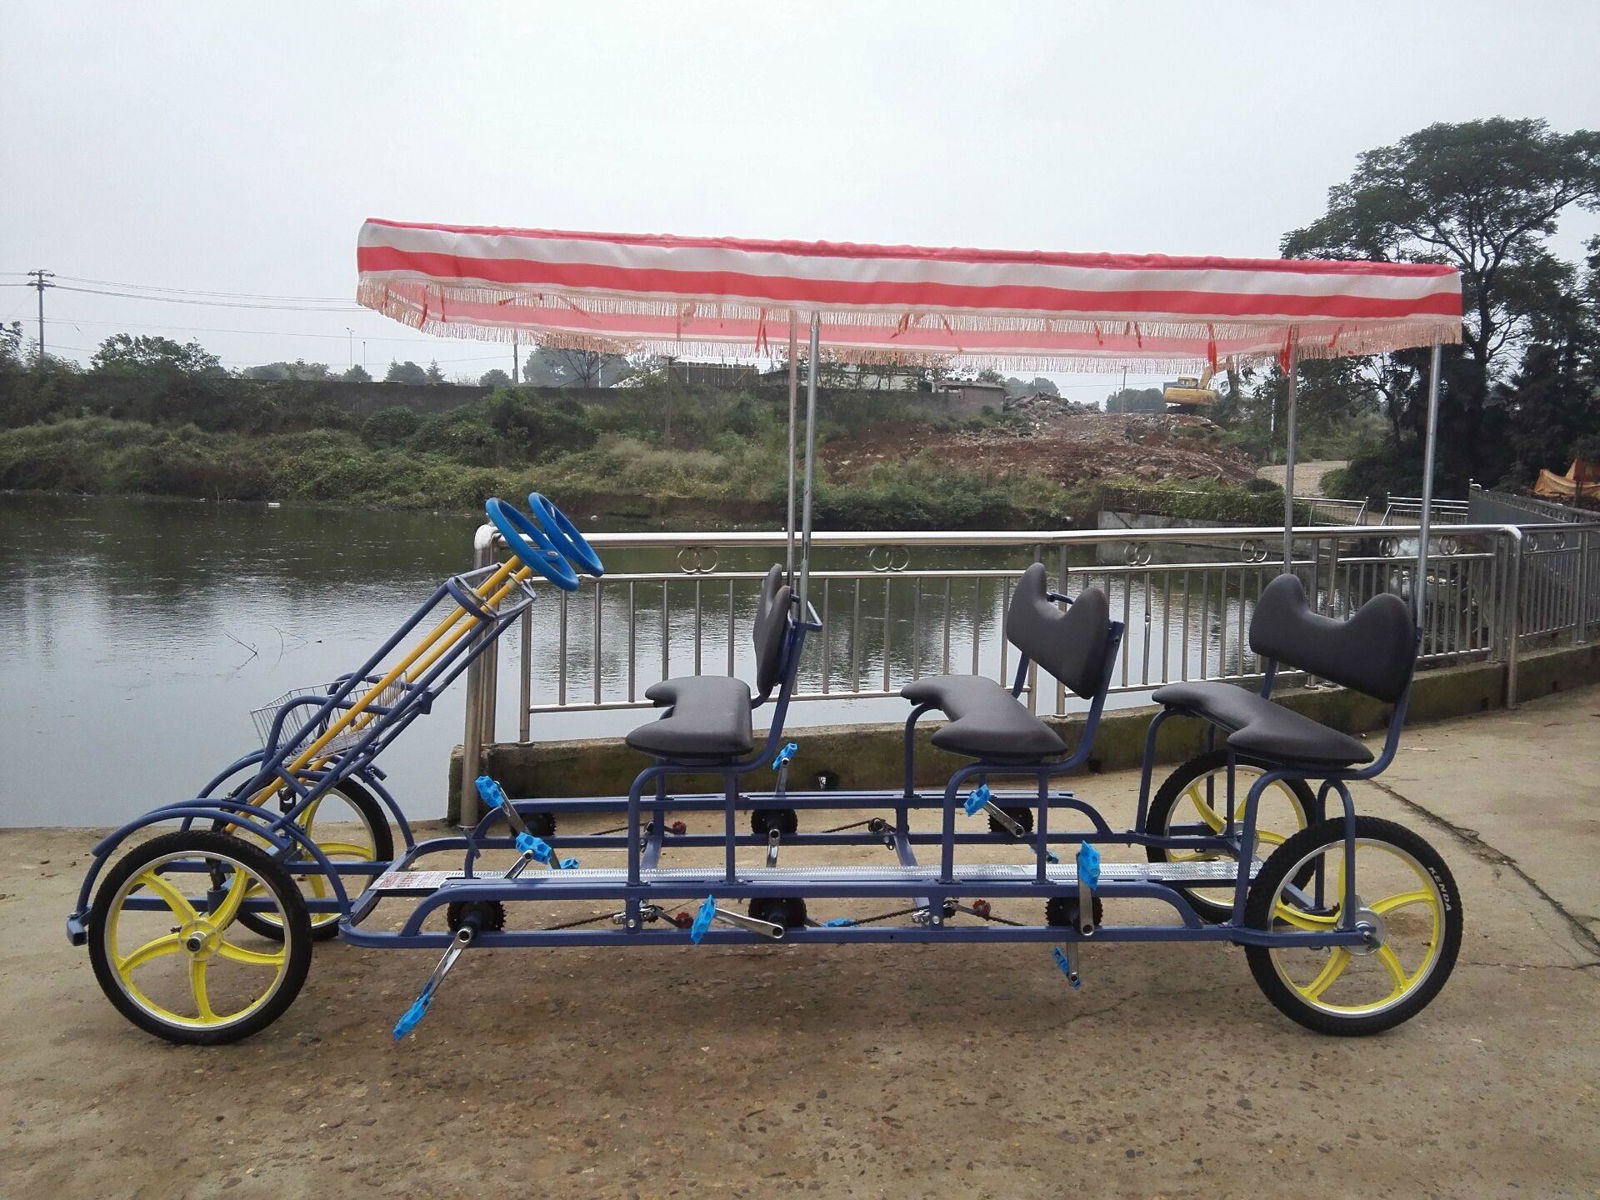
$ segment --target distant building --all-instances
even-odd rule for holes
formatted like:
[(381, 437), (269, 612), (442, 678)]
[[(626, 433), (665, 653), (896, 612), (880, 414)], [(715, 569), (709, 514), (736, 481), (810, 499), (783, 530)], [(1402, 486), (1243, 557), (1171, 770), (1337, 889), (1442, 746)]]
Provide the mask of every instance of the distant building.
[(951, 415), (975, 415), (981, 413), (986, 406), (998, 413), (1003, 410), (1006, 400), (1006, 391), (1003, 384), (971, 381), (944, 381), (935, 385), (932, 395), (935, 406), (941, 406)]

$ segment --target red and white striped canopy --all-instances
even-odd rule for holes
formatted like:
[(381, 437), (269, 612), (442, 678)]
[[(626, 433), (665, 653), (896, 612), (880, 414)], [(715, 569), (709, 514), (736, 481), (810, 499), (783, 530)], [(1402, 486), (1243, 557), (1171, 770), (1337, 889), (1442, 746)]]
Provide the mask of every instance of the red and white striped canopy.
[(804, 334), (815, 312), (829, 357), (856, 361), (961, 362), (1019, 368), (1108, 371), (1125, 365), (1197, 363), (1282, 356), (1294, 338), (1303, 357), (1331, 357), (1460, 341), (1461, 286), (1454, 268), (1429, 264), (1208, 258), (924, 248), (431, 225), (372, 219), (363, 224), (358, 245), (359, 302), (415, 328), (453, 337), (507, 340), (518, 334), (543, 343), (612, 350), (647, 350), (692, 358), (777, 356), (787, 342), (792, 317)]

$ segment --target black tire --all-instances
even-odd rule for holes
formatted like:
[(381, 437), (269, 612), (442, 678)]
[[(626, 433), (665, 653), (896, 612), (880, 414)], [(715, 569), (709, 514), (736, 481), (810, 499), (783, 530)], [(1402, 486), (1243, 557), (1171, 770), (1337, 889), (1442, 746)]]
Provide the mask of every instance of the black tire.
[[(1361, 892), (1363, 875), (1360, 847), (1382, 848), (1410, 860), (1416, 881), (1431, 889), (1435, 924), (1427, 942), (1429, 953), (1415, 974), (1400, 970), (1402, 977), (1412, 974), (1412, 981), (1400, 987), (1373, 1012), (1340, 1012), (1309, 998), (1287, 980), (1274, 947), (1246, 946), (1246, 954), (1253, 976), (1264, 994), (1283, 1014), (1310, 1030), (1336, 1036), (1365, 1036), (1393, 1028), (1414, 1016), (1433, 1000), (1451, 974), (1459, 952), (1463, 928), (1461, 899), (1452, 875), (1434, 848), (1417, 833), (1393, 822), (1370, 816), (1356, 817), (1358, 852), (1356, 871), (1357, 896), (1366, 904), (1383, 902)], [(1315, 824), (1290, 838), (1269, 857), (1250, 888), (1244, 925), (1261, 931), (1287, 924), (1275, 918), (1277, 897), (1287, 875), (1307, 859), (1334, 847), (1342, 854), (1345, 820), (1336, 817)], [(1318, 915), (1332, 916), (1336, 909), (1318, 910)]]
[[(1220, 774), (1219, 787), (1226, 788), (1227, 750), (1219, 749), (1204, 753), (1181, 764), (1159, 786), (1150, 804), (1143, 832), (1160, 837), (1169, 831), (1175, 813), (1191, 786), (1214, 774)], [(1174, 887), (1184, 893), (1202, 921), (1215, 925), (1231, 918), (1233, 882), (1209, 889)], [(1299, 810), (1300, 828), (1305, 828), (1314, 809), (1315, 795), (1309, 785), (1302, 779), (1284, 779), (1279, 784)], [(1173, 861), (1166, 847), (1146, 846), (1147, 860), (1156, 863)], [(1236, 765), (1244, 772), (1260, 773), (1266, 769), (1259, 764), (1240, 761)], [(1247, 792), (1248, 784), (1242, 780), (1235, 783), (1240, 792)]]
[[(1024, 808), (1002, 808), (1003, 812), (1022, 827), (1023, 835), (1031, 834), (1034, 828), (1033, 809)], [(1016, 836), (998, 821), (993, 814), (988, 814), (988, 825), (990, 832), (1008, 837)]]
[[(373, 861), (392, 862), (394, 858), (394, 842), (385, 809), (369, 790), (352, 778), (341, 781), (330, 789), (330, 795), (335, 795), (357, 814), (365, 830), (373, 851)], [(340, 914), (319, 912), (311, 915), (311, 936), (314, 941), (326, 941), (337, 937)], [(255, 912), (240, 912), (238, 920), (247, 928), (260, 936), (277, 939), (282, 932), (273, 921)], [(343, 876), (352, 901), (376, 877), (368, 875)], [(303, 846), (294, 851), (299, 856), (305, 853)], [(297, 875), (295, 879), (309, 879)]]
[(786, 808), (775, 808), (771, 809), (755, 809), (751, 811), (751, 827), (754, 833), (760, 836), (766, 836), (775, 828), (783, 837), (796, 833), (798, 829), (798, 818), (795, 810)]
[[(96, 980), (114, 1007), (135, 1026), (170, 1042), (188, 1045), (218, 1045), (243, 1039), (270, 1025), (293, 1003), (307, 976), (313, 951), (308, 910), (294, 880), (263, 851), (236, 837), (210, 831), (192, 830), (164, 834), (134, 848), (112, 867), (101, 882), (89, 917), (89, 953)], [(112, 906), (119, 903), (126, 885), (152, 867), (177, 858), (208, 858), (218, 863), (230, 861), (253, 875), (277, 906), (282, 917), (279, 932), (283, 945), (283, 968), (266, 993), (235, 1019), (202, 1025), (184, 1023), (188, 1018), (166, 1019), (151, 1009), (158, 1007), (146, 997), (143, 1004), (124, 984), (124, 978), (111, 958), (120, 951), (110, 944), (121, 912), (113, 913)]]

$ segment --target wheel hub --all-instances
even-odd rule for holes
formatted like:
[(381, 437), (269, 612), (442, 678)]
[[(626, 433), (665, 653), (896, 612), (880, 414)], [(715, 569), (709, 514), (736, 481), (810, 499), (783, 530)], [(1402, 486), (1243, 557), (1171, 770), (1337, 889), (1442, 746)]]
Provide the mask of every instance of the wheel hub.
[(192, 957), (198, 959), (207, 959), (214, 955), (221, 940), (221, 934), (210, 922), (202, 920), (188, 923), (180, 930), (180, 940), (185, 951)]
[(1365, 935), (1366, 939), (1363, 943), (1347, 947), (1348, 952), (1356, 956), (1365, 956), (1373, 954), (1383, 946), (1387, 938), (1387, 931), (1385, 923), (1381, 915), (1366, 907), (1358, 907), (1354, 924), (1355, 929)]

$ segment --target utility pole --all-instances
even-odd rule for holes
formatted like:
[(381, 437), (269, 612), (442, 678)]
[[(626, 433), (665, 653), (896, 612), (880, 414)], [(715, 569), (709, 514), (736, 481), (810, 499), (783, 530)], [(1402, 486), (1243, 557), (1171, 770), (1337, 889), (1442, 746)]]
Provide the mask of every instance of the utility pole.
[(352, 371), (355, 365), (353, 339), (353, 327), (346, 327), (348, 338), (349, 364)]
[(36, 269), (27, 273), (33, 281), (27, 285), (35, 288), (38, 294), (38, 333), (36, 365), (42, 365), (45, 357), (44, 324), (44, 307), (43, 294), (45, 289), (56, 285), (47, 281), (54, 278), (54, 273), (40, 269)]
[(519, 384), (519, 342), (518, 335), (513, 333), (513, 370), (511, 374), (511, 380), (513, 385)]

